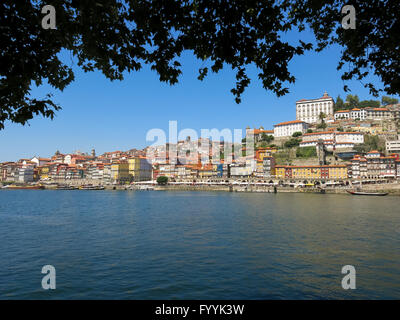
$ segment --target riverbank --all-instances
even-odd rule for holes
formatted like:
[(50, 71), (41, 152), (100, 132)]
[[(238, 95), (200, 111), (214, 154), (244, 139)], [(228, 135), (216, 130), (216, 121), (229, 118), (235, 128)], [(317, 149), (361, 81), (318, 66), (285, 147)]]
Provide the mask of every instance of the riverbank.
[[(191, 185), (168, 185), (164, 186), (155, 186), (153, 190), (160, 191), (212, 191), (235, 192), (271, 193), (308, 193), (331, 194), (347, 194), (347, 190), (352, 190), (352, 188), (338, 188), (340, 187), (332, 188), (317, 188), (307, 187), (303, 188), (285, 187), (276, 186), (276, 188), (264, 186), (250, 186), (246, 187), (240, 186), (213, 186)], [(386, 192), (390, 195), (400, 196), (400, 185), (396, 184), (392, 185), (369, 185), (363, 186), (362, 190), (371, 192), (375, 191), (380, 192)]]
[[(326, 187), (294, 186), (268, 185), (246, 184), (248, 185), (226, 184), (212, 184), (208, 185), (202, 184), (178, 184), (156, 185), (149, 184), (145, 185), (140, 185), (104, 185), (104, 190), (117, 190), (121, 191), (136, 190), (172, 191), (208, 191), (231, 192), (271, 193), (304, 193), (337, 194), (347, 194), (347, 190), (353, 190), (354, 186), (332, 186)], [(389, 195), (400, 195), (400, 183), (368, 184), (362, 185), (362, 190), (369, 192), (382, 192), (389, 193)], [(57, 184), (43, 184), (45, 190), (57, 190), (58, 186)]]

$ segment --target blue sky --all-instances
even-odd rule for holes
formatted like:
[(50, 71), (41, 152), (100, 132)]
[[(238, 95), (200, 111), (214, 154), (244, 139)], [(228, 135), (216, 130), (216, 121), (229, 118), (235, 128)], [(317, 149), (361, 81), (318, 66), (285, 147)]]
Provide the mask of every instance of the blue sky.
[[(250, 70), (252, 82), (242, 97), (242, 103), (237, 105), (230, 91), (235, 82), (235, 74), (228, 66), (218, 74), (211, 74), (202, 81), (197, 80), (197, 72), (202, 63), (198, 61), (188, 52), (182, 56), (183, 73), (178, 84), (173, 86), (159, 82), (157, 74), (146, 66), (139, 72), (128, 74), (124, 81), (109, 82), (100, 72), (86, 73), (75, 67), (75, 81), (62, 92), (58, 92), (47, 86), (43, 86), (32, 91), (33, 95), (42, 97), (49, 92), (54, 93), (54, 100), (64, 108), (58, 112), (54, 120), (39, 117), (30, 121), (29, 126), (24, 126), (6, 123), (6, 128), (0, 132), (0, 162), (12, 161), (37, 155), (43, 157), (51, 156), (58, 150), (63, 153), (70, 153), (77, 150), (88, 152), (95, 147), (97, 155), (107, 151), (141, 148), (152, 143), (145, 141), (147, 131), (153, 128), (160, 128), (168, 132), (168, 121), (178, 120), (178, 129), (193, 128), (200, 134), (200, 128), (230, 129), (261, 126), (272, 129), (274, 124), (295, 119), (295, 101), (304, 98), (320, 98), (325, 90), (335, 99), (339, 93), (344, 99), (343, 83), (336, 68), (340, 57), (340, 47), (331, 47), (320, 53), (309, 52), (292, 60), (289, 69), (296, 78), (296, 83), (289, 86), (290, 93), (280, 98), (262, 88), (261, 82), (257, 79), (255, 67)], [(347, 83), (354, 94), (358, 94), (361, 99), (374, 99), (359, 81), (351, 81)], [(312, 40), (311, 35), (306, 33), (301, 37), (306, 40)], [(380, 82), (373, 77), (373, 82), (379, 86)]]

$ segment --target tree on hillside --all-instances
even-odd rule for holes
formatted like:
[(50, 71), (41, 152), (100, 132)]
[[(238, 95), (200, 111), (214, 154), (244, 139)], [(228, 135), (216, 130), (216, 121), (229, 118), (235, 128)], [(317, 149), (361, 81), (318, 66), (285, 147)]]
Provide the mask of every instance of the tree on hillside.
[[(73, 63), (86, 72), (100, 70), (109, 80), (122, 80), (127, 72), (139, 71), (145, 64), (158, 74), (160, 81), (173, 85), (177, 83), (182, 72), (181, 62), (183, 53), (189, 51), (199, 60), (198, 80), (203, 80), (210, 71), (216, 73), (225, 67), (232, 68), (236, 75), (236, 81), (231, 91), (237, 103), (241, 103), (241, 97), (251, 80), (248, 74), (248, 68), (254, 66), (263, 87), (279, 96), (288, 93), (288, 85), (295, 82), (295, 76), (289, 72), (288, 65), (293, 58), (311, 50), (321, 51), (331, 45), (337, 44), (343, 48), (341, 58), (338, 62), (338, 69), (343, 71), (342, 80), (363, 79), (371, 72), (381, 78), (386, 94), (400, 94), (399, 52), (400, 34), (398, 30), (400, 2), (392, 0), (383, 5), (378, 0), (356, 1), (357, 27), (352, 30), (343, 29), (341, 22), (343, 17), (341, 10), (346, 1), (285, 0), (279, 1), (241, 0), (201, 1), (153, 0), (101, 1), (52, 1), (56, 14), (56, 29), (43, 29), (41, 25), (44, 15), (40, 10), (49, 3), (40, 0), (34, 1), (2, 0), (0, 4), (0, 130), (6, 121), (25, 124), (36, 115), (52, 118), (61, 107), (48, 95), (42, 97), (30, 95), (33, 87), (47, 83), (56, 90), (64, 90), (75, 78), (72, 67)], [(310, 43), (290, 37), (286, 39), (280, 36), (291, 31), (304, 31), (307, 27), (314, 33), (317, 43), (315, 47)], [(375, 96), (380, 90), (367, 81), (364, 86)], [(64, 62), (59, 53), (65, 53), (68, 58)], [(345, 85), (345, 92), (350, 89)]]
[(358, 106), (359, 104), (359, 97), (356, 95), (354, 95), (348, 94), (346, 98), (346, 107), (349, 108), (353, 108)]
[(274, 136), (270, 135), (265, 134), (267, 133), (262, 133), (261, 137), (261, 141), (266, 142), (267, 144), (271, 143), (274, 139)]
[(296, 137), (294, 138), (301, 136), (302, 136), (302, 132), (298, 131), (296, 133), (295, 131), (292, 135), (292, 137)]
[(355, 145), (354, 149), (358, 152), (363, 153), (368, 152), (373, 150), (377, 150), (380, 152), (384, 152), (385, 148), (385, 141), (381, 138), (378, 137), (380, 136), (372, 135), (365, 135), (364, 138), (364, 143), (362, 144)]
[(340, 96), (339, 94), (338, 97), (337, 96), (336, 101), (334, 107), (334, 111), (342, 110), (345, 109), (345, 105), (343, 100)]
[(381, 100), (382, 104), (382, 105), (387, 106), (385, 105), (396, 104), (398, 103), (398, 99), (387, 96), (383, 96)]
[(381, 104), (380, 103), (378, 100), (362, 100), (364, 101), (360, 101), (358, 107), (363, 108), (371, 107), (372, 108), (376, 108), (380, 107)]
[(291, 138), (285, 142), (284, 145), (285, 148), (291, 148), (299, 146), (299, 145), (301, 141), (300, 139), (295, 138)]

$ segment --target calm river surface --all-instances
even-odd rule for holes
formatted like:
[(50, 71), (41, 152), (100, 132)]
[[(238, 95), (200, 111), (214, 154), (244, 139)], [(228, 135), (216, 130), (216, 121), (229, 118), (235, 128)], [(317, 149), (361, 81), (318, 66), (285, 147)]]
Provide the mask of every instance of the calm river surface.
[[(0, 190), (0, 299), (351, 299), (400, 299), (400, 197), (361, 197), (346, 195), (238, 193), (214, 192), (98, 191)], [(42, 267), (49, 264), (56, 268), (57, 289), (45, 291), (41, 288)], [(353, 265), (357, 272), (356, 290), (343, 290), (341, 268), (345, 265)]]

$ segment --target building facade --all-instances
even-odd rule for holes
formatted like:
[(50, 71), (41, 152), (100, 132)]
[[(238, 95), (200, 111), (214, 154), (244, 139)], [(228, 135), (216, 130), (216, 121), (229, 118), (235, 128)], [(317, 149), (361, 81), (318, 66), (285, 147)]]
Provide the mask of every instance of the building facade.
[(386, 141), (386, 152), (390, 154), (391, 153), (400, 153), (400, 135), (399, 135), (397, 140), (390, 141)]
[(329, 117), (329, 116), (333, 116), (334, 112), (334, 101), (332, 97), (331, 97), (325, 92), (322, 98), (314, 99), (303, 99), (296, 102), (296, 119), (308, 123), (316, 123), (320, 121), (320, 114), (322, 113)]
[(305, 122), (300, 120), (295, 120), (293, 121), (283, 122), (276, 125), (274, 125), (274, 136), (275, 138), (284, 137), (289, 137), (293, 135), (293, 133), (297, 132), (301, 132), (303, 135), (307, 130), (309, 125)]

